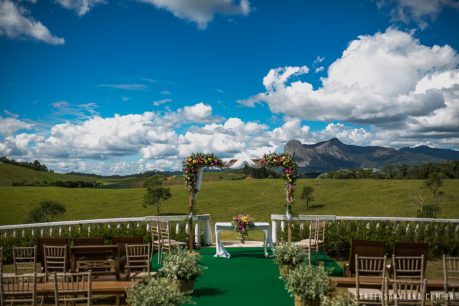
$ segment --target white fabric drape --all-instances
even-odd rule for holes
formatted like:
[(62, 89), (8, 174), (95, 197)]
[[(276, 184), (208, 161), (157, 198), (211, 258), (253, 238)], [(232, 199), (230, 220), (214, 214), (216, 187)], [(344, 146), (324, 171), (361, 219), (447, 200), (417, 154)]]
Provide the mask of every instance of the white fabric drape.
[(251, 168), (261, 168), (261, 166), (262, 165), (258, 164), (251, 159), (238, 159), (229, 166), (228, 168), (233, 169), (242, 169), (246, 166), (247, 166)]

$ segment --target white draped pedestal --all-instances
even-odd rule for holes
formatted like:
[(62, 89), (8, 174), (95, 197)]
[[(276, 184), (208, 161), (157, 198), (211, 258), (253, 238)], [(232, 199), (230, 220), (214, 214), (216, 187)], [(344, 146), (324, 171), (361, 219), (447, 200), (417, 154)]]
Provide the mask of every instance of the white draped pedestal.
[[(215, 257), (219, 257), (230, 258), (230, 254), (228, 252), (224, 247), (222, 240), (221, 242), (220, 233), (223, 231), (234, 231), (234, 225), (230, 222), (216, 222), (215, 225), (216, 249)], [(272, 239), (270, 224), (267, 222), (255, 222), (254, 227), (249, 230), (252, 231), (259, 230), (264, 232), (264, 249), (265, 257), (268, 257), (268, 253), (267, 249), (268, 247), (272, 249), (273, 244)]]

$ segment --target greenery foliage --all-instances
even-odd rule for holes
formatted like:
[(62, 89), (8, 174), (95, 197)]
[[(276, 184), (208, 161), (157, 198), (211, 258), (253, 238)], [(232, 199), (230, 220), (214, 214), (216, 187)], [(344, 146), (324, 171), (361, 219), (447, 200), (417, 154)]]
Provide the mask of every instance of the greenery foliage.
[(343, 169), (322, 174), (317, 178), (328, 179), (421, 179), (423, 180), (428, 179), (435, 174), (442, 178), (455, 179), (459, 179), (459, 160), (445, 163), (430, 163), (415, 165), (400, 164), (398, 165), (388, 165), (380, 169), (373, 168), (351, 169)]
[(441, 209), (441, 197), (443, 194), (443, 192), (439, 190), (443, 184), (441, 177), (437, 173), (433, 173), (427, 180), (425, 180), (423, 185), (430, 191), (432, 195), (432, 199), (430, 203), (425, 203), (424, 198), (420, 195), (418, 195), (418, 201), (420, 205), (418, 212), (418, 217), (432, 218), (436, 218)]
[(27, 223), (35, 223), (50, 222), (54, 221), (57, 216), (64, 214), (66, 210), (64, 206), (58, 202), (52, 201), (44, 201), (40, 202), (38, 206), (30, 211), (25, 221)]
[(304, 186), (301, 194), (300, 199), (304, 200), (306, 204), (306, 208), (308, 209), (309, 208), (309, 204), (314, 200), (313, 194), (314, 190), (312, 187), (308, 186)]
[(333, 298), (328, 298), (323, 300), (321, 304), (323, 306), (356, 306), (358, 305), (355, 300), (351, 298), (349, 294), (341, 293), (337, 293), (339, 294), (335, 294)]
[(132, 288), (126, 290), (127, 296), (127, 303), (132, 306), (177, 306), (192, 302), (190, 297), (180, 291), (177, 285), (169, 279), (165, 278), (158, 278), (160, 279), (153, 278), (146, 284), (139, 283)]
[(313, 300), (324, 300), (332, 289), (330, 279), (327, 272), (322, 264), (318, 266), (302, 265), (297, 268), (290, 271), (285, 279), (285, 287), (291, 295), (299, 295), (302, 299)]
[(156, 209), (157, 215), (159, 215), (162, 202), (168, 200), (171, 196), (170, 188), (163, 188), (162, 185), (166, 178), (162, 175), (154, 175), (145, 182), (144, 186), (146, 187), (146, 191), (144, 197), (144, 207), (149, 206), (154, 206)]
[(0, 157), (0, 162), (6, 163), (28, 168), (38, 171), (43, 172), (53, 172), (53, 170), (48, 169), (46, 165), (42, 164), (37, 160), (36, 160), (33, 162), (19, 162), (12, 159), (8, 159), (7, 157)]
[(184, 249), (179, 248), (173, 252), (166, 256), (163, 262), (163, 266), (160, 270), (161, 274), (169, 278), (175, 279), (186, 280), (196, 279), (198, 277), (202, 274), (204, 267), (201, 265), (199, 263), (202, 257), (199, 253), (191, 253)]
[[(349, 259), (349, 253), (352, 239), (369, 240), (378, 240), (386, 242), (386, 253), (390, 257), (393, 253), (394, 243), (407, 241), (416, 242), (429, 242), (429, 257), (438, 257), (444, 254), (455, 256), (459, 256), (459, 244), (458, 225), (453, 223), (428, 223), (377, 221), (335, 221), (333, 222), (328, 222), (325, 235), (326, 241), (324, 247), (327, 254), (332, 257), (336, 258)], [(300, 230), (299, 224), (295, 222), (292, 232), (292, 240), (295, 241), (307, 238), (309, 235), (307, 223), (304, 227), (304, 230)], [(287, 239), (287, 231), (281, 232), (279, 228), (278, 236), (285, 242)]]
[(279, 243), (275, 248), (275, 261), (280, 265), (287, 265), (292, 268), (297, 266), (303, 262), (306, 255), (305, 249), (303, 247), (289, 243)]

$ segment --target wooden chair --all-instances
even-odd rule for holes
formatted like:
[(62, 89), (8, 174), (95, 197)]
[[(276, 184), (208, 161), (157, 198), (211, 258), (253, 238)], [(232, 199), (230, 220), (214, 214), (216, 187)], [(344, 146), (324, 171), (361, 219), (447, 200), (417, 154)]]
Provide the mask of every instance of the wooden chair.
[(413, 279), (395, 279), (387, 280), (386, 278), (386, 288), (388, 289), (387, 300), (387, 305), (417, 305), (424, 306), (426, 297), (426, 279), (419, 280)]
[(352, 239), (351, 246), (349, 262), (344, 266), (344, 270), (345, 276), (349, 277), (355, 275), (355, 257), (356, 255), (368, 257), (383, 257), (385, 253), (385, 241), (364, 240), (360, 240)]
[(37, 290), (37, 280), (36, 273), (32, 273), (32, 275), (17, 275), (5, 277), (6, 276), (1, 275), (0, 280), (0, 305), (13, 305), (17, 304), (22, 305), (37, 305), (37, 298), (36, 294)]
[[(38, 259), (42, 267), (46, 266), (45, 265), (44, 257), (44, 246), (46, 245), (59, 246), (67, 246), (71, 244), (69, 244), (69, 240), (68, 238), (60, 237), (40, 237), (38, 240)], [(69, 260), (66, 265), (69, 266)]]
[(153, 275), (150, 271), (151, 248), (151, 244), (150, 243), (146, 244), (126, 244), (126, 266), (128, 270), (128, 275), (129, 279), (138, 280), (148, 279)]
[(407, 278), (411, 279), (424, 280), (424, 271), (425, 263), (424, 265), (425, 258), (424, 260), (424, 255), (418, 256), (397, 256), (393, 255), (392, 259), (392, 263), (393, 279), (400, 279)]
[(44, 273), (37, 273), (37, 261), (36, 252), (37, 248), (36, 246), (30, 247), (19, 247), (13, 246), (13, 255), (14, 273), (17, 275), (26, 275), (30, 276), (34, 273), (36, 273), (36, 278), (40, 278), (44, 277)]
[(355, 255), (355, 276), (356, 284), (355, 288), (348, 288), (348, 292), (358, 305), (362, 304), (365, 305), (372, 304), (381, 305), (385, 305), (385, 293), (386, 261), (386, 256), (380, 257), (370, 257)]
[(68, 272), (68, 257), (67, 246), (52, 246), (44, 245), (44, 260), (45, 264), (44, 268), (45, 272), (45, 277), (46, 281), (48, 281), (50, 273), (54, 272), (62, 274)]
[(156, 250), (158, 254), (158, 264), (160, 263), (161, 259), (160, 253), (161, 251), (161, 239), (159, 227), (159, 221), (153, 219), (150, 223), (151, 236), (152, 240), (151, 242), (152, 248), (152, 255)]
[(394, 255), (397, 256), (419, 256), (423, 255), (424, 256), (424, 260), (423, 273), (425, 275), (426, 268), (428, 255), (428, 248), (429, 244), (426, 242), (396, 242), (394, 245)]
[(75, 302), (83, 302), (89, 306), (91, 303), (91, 271), (87, 272), (73, 273), (58, 274), (54, 273), (54, 283), (55, 305), (57, 306), (61, 303), (74, 305)]
[(117, 245), (118, 249), (119, 261), (119, 266), (120, 272), (124, 272), (124, 270), (126, 262), (126, 245), (129, 244), (143, 244), (143, 237), (135, 236), (127, 236), (125, 237), (112, 237), (112, 243), (113, 245)]
[(174, 248), (181, 247), (185, 247), (188, 245), (184, 242), (182, 242), (171, 239), (170, 230), (170, 226), (168, 221), (159, 221), (160, 246), (160, 251), (158, 255), (160, 257), (159, 259), (159, 263), (162, 259), (162, 255), (165, 249), (169, 254)]
[(326, 222), (325, 220), (311, 220), (309, 227), (309, 238), (294, 243), (295, 245), (299, 245), (305, 247), (307, 251), (308, 255), (308, 261), (311, 265), (311, 253), (313, 249), (315, 253), (315, 263), (318, 264), (318, 252), (320, 247), (323, 246), (325, 240)]
[(448, 298), (445, 301), (446, 306), (453, 305), (459, 305), (459, 257), (454, 257), (443, 255), (443, 260), (444, 282), (444, 290), (445, 298), (448, 294)]

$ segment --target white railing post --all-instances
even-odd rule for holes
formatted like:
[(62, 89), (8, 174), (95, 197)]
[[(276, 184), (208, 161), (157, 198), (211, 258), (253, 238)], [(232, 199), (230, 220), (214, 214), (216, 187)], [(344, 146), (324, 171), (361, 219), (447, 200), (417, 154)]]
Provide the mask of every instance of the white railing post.
[(272, 236), (273, 244), (277, 244), (277, 222), (276, 220), (272, 220)]

